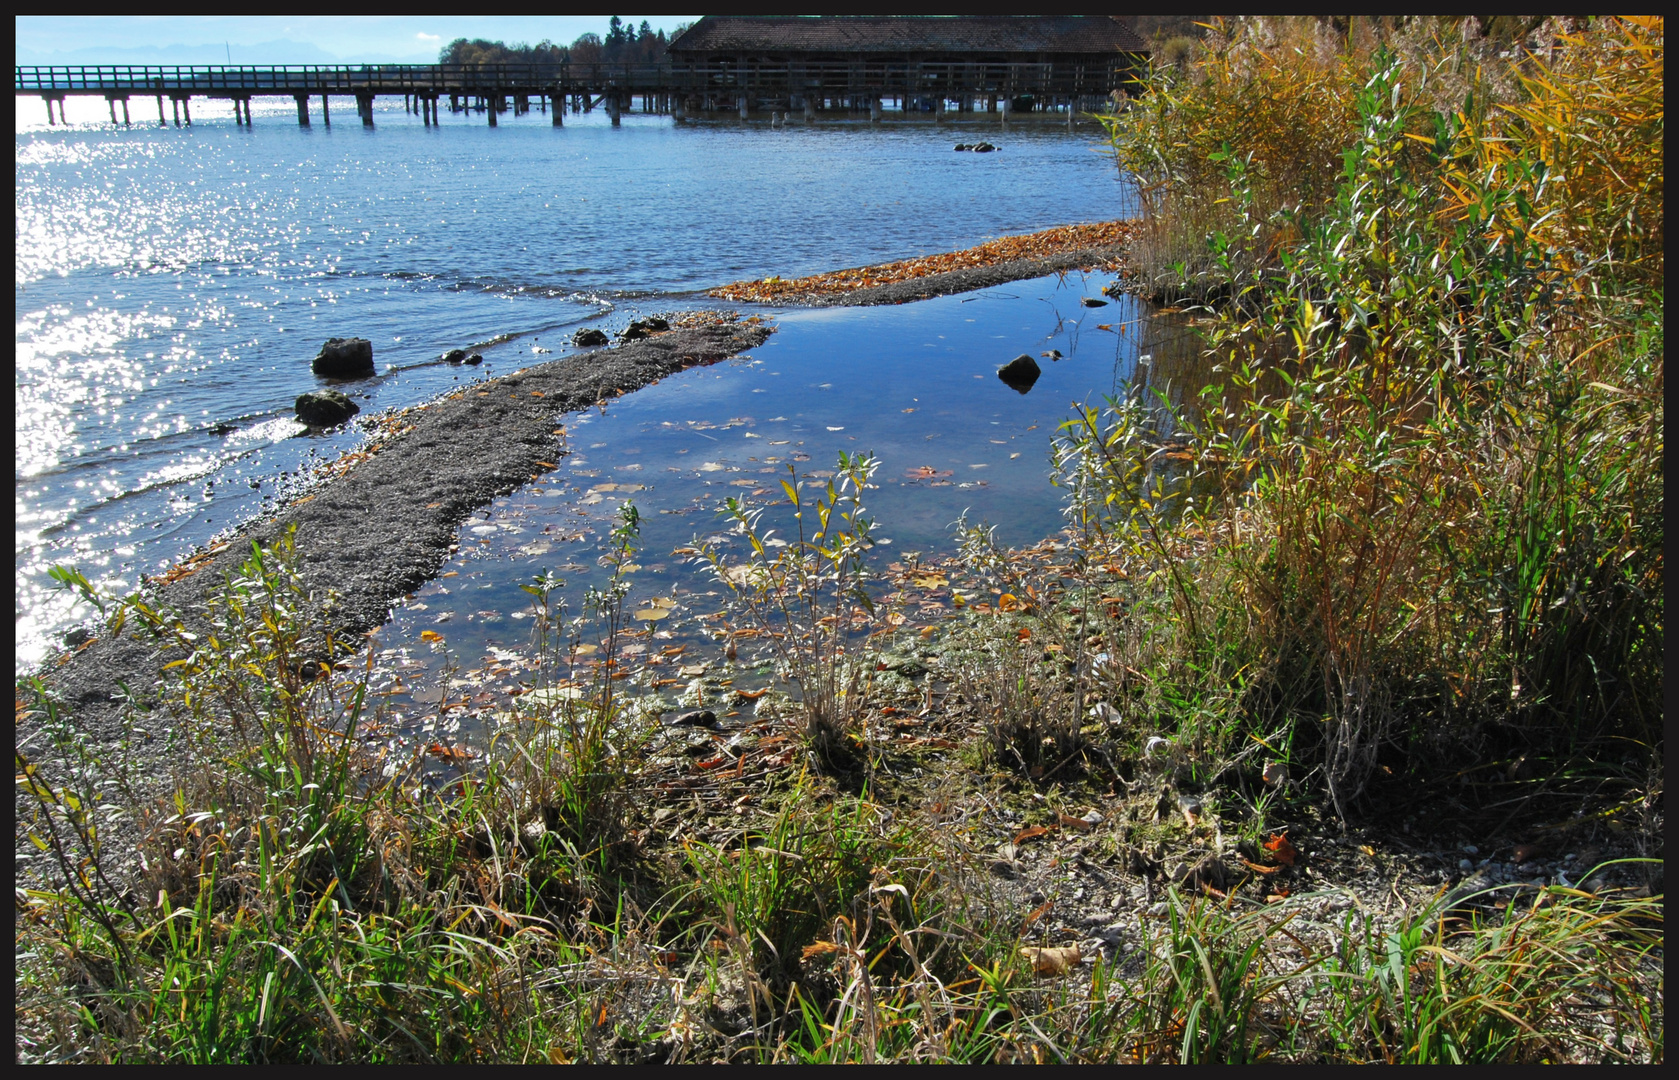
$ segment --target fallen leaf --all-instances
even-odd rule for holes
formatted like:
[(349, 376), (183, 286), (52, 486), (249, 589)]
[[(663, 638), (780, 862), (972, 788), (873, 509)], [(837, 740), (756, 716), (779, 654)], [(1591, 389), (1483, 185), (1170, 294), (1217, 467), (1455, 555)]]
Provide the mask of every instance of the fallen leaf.
[(669, 617), (672, 613), (670, 609), (659, 607), (651, 607), (634, 611), (634, 617), (640, 621), (657, 621)]
[(1035, 922), (1053, 907), (1053, 900), (1048, 900), (1028, 914), (1023, 921), (1020, 932), (1023, 935)]
[(439, 642), (443, 640), (443, 636), (435, 631), (429, 630), (425, 630), (420, 634), (422, 641), (431, 642)]
[(1062, 947), (1047, 947), (1025, 946), (1021, 947), (1021, 955), (1031, 962), (1034, 974), (1041, 975), (1061, 975), (1082, 963), (1082, 954), (1078, 945)]
[(1521, 844), (1514, 847), (1512, 854), (1513, 861), (1519, 864), (1534, 858), (1543, 853), (1540, 845), (1532, 844)]
[(1028, 840), (1033, 839), (1047, 835), (1053, 830), (1049, 827), (1041, 826), (1030, 826), (1017, 834), (1013, 840), (1016, 845)]
[(1093, 828), (1095, 823), (1084, 819), (1062, 814), (1058, 819), (1061, 826), (1081, 832), (1088, 832)]
[(1010, 612), (1021, 610), (1023, 606), (1017, 597), (1012, 594), (1004, 593), (999, 597), (998, 606), (998, 610), (1006, 612)]
[(1298, 853), (1285, 834), (1275, 834), (1261, 846), (1271, 855), (1274, 861), (1281, 865), (1295, 865)]

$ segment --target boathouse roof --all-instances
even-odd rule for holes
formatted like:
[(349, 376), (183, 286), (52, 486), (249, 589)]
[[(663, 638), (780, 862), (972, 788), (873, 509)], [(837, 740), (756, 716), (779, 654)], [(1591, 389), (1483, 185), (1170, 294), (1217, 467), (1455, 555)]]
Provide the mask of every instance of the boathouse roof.
[(887, 52), (892, 53), (1076, 54), (1148, 53), (1148, 47), (1128, 25), (1112, 17), (1088, 16), (707, 16), (676, 38), (668, 48), (675, 53)]

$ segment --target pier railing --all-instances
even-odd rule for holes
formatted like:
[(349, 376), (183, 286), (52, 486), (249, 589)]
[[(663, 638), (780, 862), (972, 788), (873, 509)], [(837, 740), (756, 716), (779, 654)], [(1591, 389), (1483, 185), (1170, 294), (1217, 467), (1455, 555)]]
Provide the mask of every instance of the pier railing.
[(1110, 61), (1004, 62), (928, 62), (907, 58), (865, 56), (853, 61), (696, 61), (669, 59), (654, 63), (627, 64), (566, 62), (555, 64), (190, 66), (150, 65), (16, 66), (15, 93), (47, 96), (90, 95), (113, 97), (156, 94), (248, 97), (266, 94), (447, 94), (508, 95), (530, 93), (649, 93), (697, 95), (739, 93), (765, 96), (974, 94), (1103, 95), (1121, 86), (1130, 75), (1128, 59), (1116, 54)]

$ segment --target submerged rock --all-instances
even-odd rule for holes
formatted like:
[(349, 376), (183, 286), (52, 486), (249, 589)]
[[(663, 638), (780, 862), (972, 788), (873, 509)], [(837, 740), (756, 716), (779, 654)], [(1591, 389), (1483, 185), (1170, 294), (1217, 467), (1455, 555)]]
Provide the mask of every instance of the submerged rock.
[(1041, 374), (1041, 368), (1029, 354), (1022, 354), (998, 370), (999, 379), (1022, 395), (1028, 393)]
[(1108, 301), (1092, 297), (1084, 297), (1081, 301), (1084, 307), (1093, 308), (1097, 308), (1108, 305)]
[(308, 392), (296, 398), (295, 407), (297, 417), (300, 421), (314, 427), (330, 427), (343, 423), (360, 411), (359, 406), (343, 393), (333, 390)]
[(999, 148), (988, 142), (981, 142), (973, 145), (968, 148), (974, 152), (982, 153), (993, 152)]
[(452, 364), (459, 364), (465, 361), (467, 354), (465, 350), (456, 348), (458, 349), (452, 349), (443, 354), (441, 358), (444, 362)]
[(716, 725), (717, 719), (714, 711), (706, 709), (698, 709), (682, 712), (663, 721), (666, 727), (712, 727)]
[(464, 363), (473, 366), (482, 364), (484, 359), (481, 354), (474, 352), (465, 357)]
[(312, 364), (314, 374), (337, 378), (353, 378), (369, 376), (374, 373), (372, 342), (364, 338), (331, 338), (326, 341)]
[(610, 340), (607, 334), (596, 328), (585, 328), (577, 331), (573, 336), (572, 340), (574, 345), (580, 347), (597, 347), (609, 344)]

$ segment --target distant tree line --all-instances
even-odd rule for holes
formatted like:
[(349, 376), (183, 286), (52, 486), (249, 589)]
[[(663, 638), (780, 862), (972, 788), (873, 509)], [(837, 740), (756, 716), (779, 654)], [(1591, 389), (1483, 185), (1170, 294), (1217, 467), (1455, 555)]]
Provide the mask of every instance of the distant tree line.
[(670, 40), (684, 31), (688, 24), (681, 24), (668, 39), (663, 30), (654, 31), (645, 19), (638, 27), (612, 15), (605, 37), (589, 32), (581, 35), (569, 45), (560, 45), (546, 39), (536, 44), (516, 43), (510, 45), (499, 41), (459, 38), (440, 50), (439, 63), (452, 65), (527, 64), (559, 64), (569, 60), (581, 63), (624, 63), (653, 62), (663, 58)]

